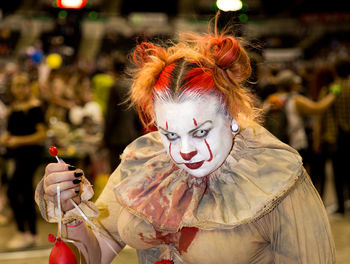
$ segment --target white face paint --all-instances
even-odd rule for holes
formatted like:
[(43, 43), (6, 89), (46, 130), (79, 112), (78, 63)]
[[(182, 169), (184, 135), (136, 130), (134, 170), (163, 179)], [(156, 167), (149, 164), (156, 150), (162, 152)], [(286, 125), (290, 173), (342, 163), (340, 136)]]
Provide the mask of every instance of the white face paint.
[(157, 124), (159, 131), (162, 136), (162, 141), (170, 156), (176, 165), (196, 177), (203, 177), (208, 175), (222, 165), (232, 148), (233, 138), (230, 126), (231, 124), (230, 118), (218, 111), (219, 107), (219, 101), (214, 97), (200, 97), (202, 98), (190, 99), (179, 103), (157, 100), (154, 107)]

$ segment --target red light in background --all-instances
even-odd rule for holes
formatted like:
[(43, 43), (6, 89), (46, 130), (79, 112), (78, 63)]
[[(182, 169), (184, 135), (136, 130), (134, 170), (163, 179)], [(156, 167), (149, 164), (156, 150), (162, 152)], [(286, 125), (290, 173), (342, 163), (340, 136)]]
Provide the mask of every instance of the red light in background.
[(87, 1), (88, 0), (57, 0), (57, 7), (61, 8), (72, 9), (80, 9), (84, 7)]

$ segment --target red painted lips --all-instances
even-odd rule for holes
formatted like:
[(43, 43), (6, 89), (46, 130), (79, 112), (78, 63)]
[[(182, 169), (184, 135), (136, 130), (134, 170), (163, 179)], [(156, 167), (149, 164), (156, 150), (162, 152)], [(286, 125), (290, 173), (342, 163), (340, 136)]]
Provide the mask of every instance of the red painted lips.
[(192, 163), (184, 163), (184, 165), (190, 169), (192, 169), (192, 170), (200, 168), (203, 164), (204, 163), (204, 159), (203, 161)]

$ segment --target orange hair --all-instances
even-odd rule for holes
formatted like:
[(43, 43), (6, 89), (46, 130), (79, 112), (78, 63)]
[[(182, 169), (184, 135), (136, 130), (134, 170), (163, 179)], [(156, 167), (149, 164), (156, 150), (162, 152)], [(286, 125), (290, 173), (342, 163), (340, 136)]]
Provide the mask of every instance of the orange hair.
[(249, 57), (237, 38), (224, 32), (219, 34), (216, 30), (213, 34), (200, 35), (193, 33), (185, 33), (180, 36), (178, 43), (165, 47), (153, 43), (145, 42), (138, 45), (133, 52), (132, 57), (135, 67), (131, 73), (133, 80), (129, 98), (132, 104), (136, 106), (142, 122), (146, 127), (154, 124), (153, 101), (156, 93), (165, 93), (173, 98), (179, 97), (185, 93), (213, 94), (219, 97), (224, 104), (227, 112), (238, 121), (242, 128), (250, 123), (258, 120), (261, 112), (255, 107), (250, 92), (242, 85), (251, 75), (251, 69)]

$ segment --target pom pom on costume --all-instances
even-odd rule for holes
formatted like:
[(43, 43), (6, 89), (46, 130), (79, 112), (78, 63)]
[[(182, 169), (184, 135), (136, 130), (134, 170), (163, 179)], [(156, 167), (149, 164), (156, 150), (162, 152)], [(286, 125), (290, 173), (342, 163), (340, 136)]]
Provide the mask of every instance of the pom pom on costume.
[(174, 262), (170, 260), (164, 259), (160, 260), (162, 261), (158, 261), (153, 264), (174, 264)]
[(49, 258), (49, 264), (76, 264), (77, 262), (76, 258), (72, 250), (68, 247), (64, 241), (62, 241), (60, 237), (56, 238), (53, 234), (49, 234), (48, 237), (49, 242), (55, 242), (55, 244), (51, 251)]

